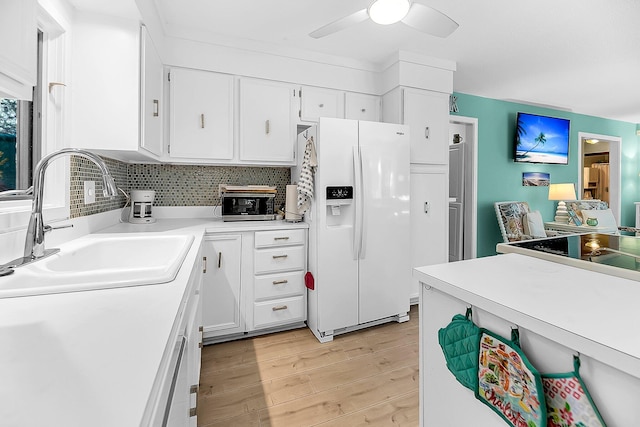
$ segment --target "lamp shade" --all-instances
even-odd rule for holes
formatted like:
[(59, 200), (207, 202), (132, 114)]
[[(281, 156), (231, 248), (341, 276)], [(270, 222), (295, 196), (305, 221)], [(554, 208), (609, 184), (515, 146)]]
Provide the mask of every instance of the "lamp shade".
[(395, 23), (403, 19), (408, 13), (410, 6), (410, 0), (375, 0), (368, 9), (368, 14), (373, 21), (379, 24), (386, 25)]
[(548, 200), (577, 200), (576, 194), (575, 187), (573, 183), (559, 183), (557, 184), (550, 184), (549, 187)]

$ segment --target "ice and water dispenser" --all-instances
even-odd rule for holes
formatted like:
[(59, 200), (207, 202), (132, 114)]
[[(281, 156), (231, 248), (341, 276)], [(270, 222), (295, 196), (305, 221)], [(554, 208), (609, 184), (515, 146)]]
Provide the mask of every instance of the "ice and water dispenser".
[(338, 226), (351, 225), (353, 222), (353, 186), (326, 186), (326, 216), (327, 226)]

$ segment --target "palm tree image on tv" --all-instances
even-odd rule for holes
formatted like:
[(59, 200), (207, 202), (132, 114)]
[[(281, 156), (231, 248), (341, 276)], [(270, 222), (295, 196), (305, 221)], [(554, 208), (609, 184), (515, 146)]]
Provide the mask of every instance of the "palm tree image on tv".
[(569, 132), (569, 120), (536, 115), (524, 113), (518, 113), (516, 132), (516, 146), (515, 161), (520, 162), (562, 164), (568, 164)]

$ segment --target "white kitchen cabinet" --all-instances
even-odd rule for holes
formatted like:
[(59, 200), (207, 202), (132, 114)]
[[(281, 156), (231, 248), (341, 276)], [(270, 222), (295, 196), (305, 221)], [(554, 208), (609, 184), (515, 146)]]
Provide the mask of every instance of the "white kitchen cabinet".
[(204, 336), (205, 338), (244, 332), (244, 320), (242, 315), (241, 265), (242, 236), (238, 234), (214, 234), (206, 236), (203, 243), (203, 256), (205, 260), (202, 295), (203, 305), (202, 319)]
[[(145, 83), (140, 80), (143, 58), (141, 48), (149, 53), (138, 21), (78, 11), (75, 17), (72, 42), (72, 54), (73, 84), (66, 89), (71, 95), (72, 112), (70, 116), (71, 126), (71, 139), (70, 146), (92, 150), (108, 157), (126, 161), (142, 161), (157, 160), (158, 142), (157, 136), (141, 139), (146, 130), (141, 119), (141, 111), (149, 111), (146, 104), (141, 110), (140, 94)], [(153, 91), (149, 88), (144, 90), (146, 95), (157, 96), (162, 92), (155, 81)], [(157, 124), (148, 124), (158, 132)], [(157, 70), (152, 73), (157, 80)], [(158, 68), (156, 63), (149, 68)], [(152, 104), (150, 112), (155, 111)]]
[(230, 160), (234, 157), (233, 137), (234, 79), (231, 75), (195, 70), (179, 68), (171, 68), (170, 73), (170, 147), (168, 151), (171, 158), (223, 160)]
[[(435, 264), (448, 262), (448, 218), (449, 214), (448, 191), (448, 176), (445, 168), (437, 169), (412, 165), (411, 174), (411, 189), (410, 193), (411, 205), (411, 246), (412, 268)], [(412, 279), (411, 300), (416, 301), (419, 296), (419, 284), (416, 279)]]
[(380, 121), (380, 110), (381, 100), (379, 96), (359, 93), (347, 92), (345, 95), (345, 118), (348, 119), (368, 121)]
[(152, 153), (157, 156), (161, 156), (163, 151), (163, 94), (164, 72), (163, 65), (151, 38), (147, 32), (146, 27), (142, 26), (140, 40), (141, 66), (140, 70), (141, 78), (140, 107), (140, 147)]
[(36, 85), (37, 73), (37, 43), (36, 0), (0, 0), (0, 62), (0, 97), (6, 97), (27, 100), (32, 100), (32, 88)]
[(239, 82), (240, 88), (240, 108), (239, 127), (240, 163), (246, 163), (276, 165), (293, 165), (295, 161), (295, 141), (296, 135), (295, 116), (297, 108), (296, 86), (272, 81), (246, 78), (241, 78)]
[(253, 307), (253, 329), (260, 329), (304, 322), (306, 318), (306, 289), (304, 285), (304, 276), (306, 269), (306, 230), (302, 229), (294, 230), (260, 231), (255, 232)]
[(409, 125), (411, 133), (411, 163), (431, 164), (444, 165), (448, 164), (448, 94), (413, 88), (397, 88), (383, 96), (383, 121), (388, 122)]
[(300, 111), (299, 116), (302, 121), (308, 121), (317, 122), (321, 117), (344, 118), (345, 111), (344, 108), (344, 92), (330, 89), (304, 86), (300, 90)]

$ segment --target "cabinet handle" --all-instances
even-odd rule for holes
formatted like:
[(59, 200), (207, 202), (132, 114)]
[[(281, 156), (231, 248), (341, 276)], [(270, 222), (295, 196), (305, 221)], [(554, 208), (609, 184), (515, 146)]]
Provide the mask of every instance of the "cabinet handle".
[(221, 262), (222, 252), (219, 252), (218, 257), (218, 267), (220, 270), (221, 266)]
[(429, 139), (430, 135), (430, 129), (429, 127), (425, 127), (425, 138), (428, 139)]
[(282, 254), (284, 255), (273, 255), (272, 258), (275, 259), (282, 258), (286, 258), (289, 256), (286, 254)]
[(427, 215), (429, 212), (429, 202), (425, 202), (424, 205), (424, 211)]
[(203, 256), (203, 273), (206, 273), (207, 271), (207, 257), (205, 256)]
[(280, 306), (276, 306), (272, 307), (272, 311), (276, 311), (285, 310), (288, 308), (287, 305), (284, 305)]
[(198, 393), (198, 386), (197, 384), (195, 385), (191, 385), (190, 390), (190, 394), (194, 394)]
[(363, 107), (361, 110), (362, 113), (365, 113), (366, 111), (365, 107), (364, 109)]
[(204, 129), (205, 127), (205, 115), (203, 114), (200, 115), (201, 128)]
[(274, 237), (274, 240), (289, 240), (289, 237), (287, 236), (283, 237)]
[(270, 132), (270, 120), (266, 120), (265, 123), (265, 133), (268, 135)]
[(153, 115), (154, 117), (158, 117), (159, 115), (159, 100), (155, 99), (153, 101)]
[(324, 106), (324, 105), (322, 102), (320, 105), (319, 103), (319, 108), (323, 108)]
[(281, 280), (277, 281), (272, 281), (273, 285), (284, 284), (288, 283), (288, 280)]

